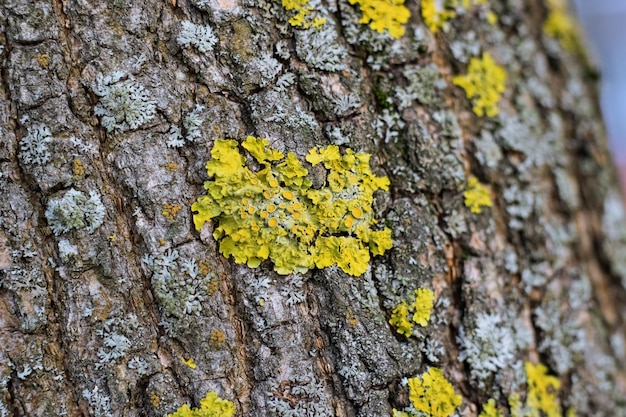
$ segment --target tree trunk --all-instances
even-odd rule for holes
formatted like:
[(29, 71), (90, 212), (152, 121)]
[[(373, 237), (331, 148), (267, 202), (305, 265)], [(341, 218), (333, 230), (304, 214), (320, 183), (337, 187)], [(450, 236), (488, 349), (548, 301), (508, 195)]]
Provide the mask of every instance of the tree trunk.
[[(569, 33), (550, 30), (547, 23), (559, 5), (538, 0), (462, 1), (432, 24), (427, 17), (428, 0), (391, 6), (385, 2), (317, 0), (299, 6), (272, 0), (67, 1), (63, 0), (5, 0), (0, 7), (0, 190), (0, 416), (167, 416), (186, 404), (196, 408), (211, 390), (234, 404), (237, 416), (391, 416), (392, 409), (418, 415), (413, 385), (438, 368), (462, 400), (455, 413), (477, 417), (492, 398), (506, 416), (516, 393), (525, 409), (522, 414), (626, 416), (626, 220), (597, 105), (594, 71)], [(220, 221), (217, 217), (195, 228), (191, 205), (206, 193), (202, 183), (214, 181), (204, 168), (218, 139), (245, 140), (248, 135), (269, 139), (272, 149), (296, 153), (314, 189), (328, 188), (328, 170), (304, 161), (309, 150), (338, 144), (342, 152), (371, 153), (371, 171), (390, 180), (389, 191), (377, 190), (372, 205), (376, 230), (391, 229), (394, 247), (371, 259), (364, 274), (347, 273), (338, 265), (279, 274), (270, 259), (253, 268), (223, 255), (213, 235)], [(433, 289), (434, 305), (425, 327), (403, 316), (411, 331), (399, 334), (397, 306), (414, 302), (416, 289)], [(485, 83), (505, 74), (503, 91), (469, 92), (465, 75), (485, 56), (493, 58)], [(558, 394), (555, 414), (531, 403), (537, 395), (528, 364), (547, 366), (543, 399)], [(253, 173), (263, 167), (240, 147)], [(479, 94), (495, 96), (495, 104), (481, 108)], [(384, 23), (376, 14), (394, 12), (397, 20)]]

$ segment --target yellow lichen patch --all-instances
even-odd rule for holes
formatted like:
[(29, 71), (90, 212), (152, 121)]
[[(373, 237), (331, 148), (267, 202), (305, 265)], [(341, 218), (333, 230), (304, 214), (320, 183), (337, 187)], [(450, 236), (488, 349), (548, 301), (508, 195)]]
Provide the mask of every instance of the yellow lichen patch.
[(379, 189), (388, 190), (388, 178), (375, 176), (369, 168), (370, 154), (356, 153), (349, 149), (342, 155), (337, 146), (332, 145), (321, 149), (313, 148), (305, 158), (313, 165), (322, 164), (327, 171), (327, 184), (319, 189), (313, 188), (307, 172), (294, 153), (290, 153), (285, 157), (283, 153), (271, 148), (267, 140), (250, 136), (241, 144), (263, 168), (255, 172), (246, 166), (244, 156), (240, 153), (235, 140), (216, 140), (206, 167), (211, 179), (204, 184), (207, 194), (200, 197), (192, 206), (195, 227), (199, 231), (205, 222), (217, 219), (218, 223), (212, 236), (220, 242), (219, 249), (224, 256), (232, 256), (237, 263), (245, 263), (250, 267), (258, 267), (266, 258), (273, 262), (275, 272), (287, 274), (336, 265), (348, 274), (361, 275), (367, 269), (371, 255), (381, 255), (392, 246), (390, 229), (374, 230), (373, 193)]
[(409, 413), (401, 411), (399, 411), (394, 408), (393, 410), (392, 417), (411, 417), (411, 415)]
[(357, 316), (351, 308), (348, 308), (348, 312), (346, 314), (346, 320), (352, 327), (356, 327), (358, 324)]
[(186, 359), (182, 358), (181, 359), (182, 363), (192, 369), (196, 369), (197, 365), (195, 363), (193, 358)]
[(573, 53), (580, 53), (582, 50), (580, 40), (580, 34), (578, 26), (569, 11), (566, 0), (548, 0), (547, 4), (549, 12), (546, 20), (543, 26), (543, 31), (549, 36), (559, 41), (563, 48)]
[(300, 27), (305, 29), (311, 27), (318, 28), (326, 23), (326, 18), (316, 17), (312, 18), (311, 15), (314, 11), (314, 9), (309, 3), (310, 0), (282, 0), (282, 6), (288, 11), (294, 11), (297, 13), (289, 19), (289, 24), (296, 27)]
[(43, 68), (47, 68), (49, 65), (51, 61), (51, 58), (49, 54), (47, 53), (42, 53), (44, 54), (39, 54), (37, 55), (37, 59), (39, 63)]
[(395, 327), (397, 332), (404, 335), (404, 336), (409, 337), (412, 335), (412, 328), (413, 326), (409, 319), (409, 309), (407, 304), (404, 300), (393, 309), (392, 315), (389, 321), (390, 324)]
[(224, 333), (220, 330), (214, 330), (216, 331), (212, 331), (210, 336), (209, 341), (210, 346), (216, 349), (217, 349), (221, 348), (225, 341), (225, 337)]
[(173, 162), (169, 161), (166, 163), (164, 167), (166, 171), (166, 172), (171, 173), (175, 171), (179, 168), (179, 165)]
[(150, 393), (150, 401), (153, 407), (155, 408), (159, 408), (160, 406), (160, 399), (153, 390)]
[(168, 414), (168, 417), (232, 417), (236, 411), (233, 402), (219, 398), (216, 392), (210, 391), (204, 398), (200, 400), (200, 408), (191, 408), (186, 404), (182, 406), (173, 414)]
[(515, 393), (514, 393), (509, 396), (508, 400), (510, 411), (510, 413), (511, 417), (523, 417), (523, 411), (521, 402), (519, 394)]
[(403, 300), (393, 311), (389, 323), (396, 328), (398, 333), (402, 334), (409, 338), (412, 334), (414, 323), (424, 327), (428, 324), (434, 303), (434, 295), (433, 291), (427, 288), (421, 288), (415, 291), (415, 300), (410, 304)]
[(76, 157), (73, 161), (73, 178), (75, 181), (81, 178), (85, 175), (85, 170), (84, 165), (81, 159), (77, 158)]
[[(443, 8), (443, 2), (439, 0), (422, 0), (421, 11), (422, 9), (422, 17), (425, 23), (433, 33), (437, 33), (443, 26), (445, 22), (455, 17), (456, 13), (454, 10), (450, 10)], [(441, 5), (441, 9), (437, 7)]]
[(489, 399), (487, 403), (483, 405), (483, 408), (479, 416), (480, 417), (504, 417), (504, 415), (501, 410), (497, 407), (494, 399)]
[(472, 176), (468, 181), (468, 187), (464, 194), (464, 202), (466, 207), (470, 208), (472, 213), (482, 213), (482, 207), (492, 207), (493, 204), (491, 198), (490, 192), (488, 188), (480, 182), (477, 178)]
[(412, 317), (413, 322), (423, 327), (427, 326), (431, 313), (434, 303), (434, 295), (433, 291), (427, 288), (421, 288), (415, 291), (415, 300), (412, 306), (415, 312)]
[(177, 204), (173, 204), (165, 203), (161, 212), (163, 216), (167, 219), (173, 222), (177, 214), (181, 209), (181, 206)]
[(486, 115), (490, 117), (497, 115), (499, 111), (497, 105), (505, 89), (506, 73), (503, 67), (499, 66), (488, 53), (484, 52), (482, 58), (472, 58), (470, 62), (467, 75), (454, 76), (453, 81), (454, 84), (464, 89), (467, 97), (472, 101), (474, 113), (479, 116)]
[(381, 34), (386, 30), (392, 37), (397, 39), (403, 36), (405, 32), (404, 24), (407, 23), (410, 17), (410, 11), (404, 4), (404, 0), (349, 0), (349, 4), (358, 4), (363, 15), (358, 23), (369, 24), (371, 29), (375, 30)]
[(527, 407), (529, 407), (533, 416), (539, 416), (542, 411), (546, 417), (561, 417), (561, 411), (558, 397), (558, 393), (561, 384), (558, 378), (547, 374), (548, 368), (542, 364), (535, 365), (529, 362), (525, 362), (525, 368), (528, 386), (527, 401)]
[(416, 410), (432, 417), (447, 417), (454, 414), (456, 408), (461, 405), (462, 397), (456, 394), (453, 387), (445, 377), (442, 370), (437, 368), (431, 367), (428, 372), (424, 373), (421, 377), (411, 378), (408, 381), (410, 391), (409, 398)]

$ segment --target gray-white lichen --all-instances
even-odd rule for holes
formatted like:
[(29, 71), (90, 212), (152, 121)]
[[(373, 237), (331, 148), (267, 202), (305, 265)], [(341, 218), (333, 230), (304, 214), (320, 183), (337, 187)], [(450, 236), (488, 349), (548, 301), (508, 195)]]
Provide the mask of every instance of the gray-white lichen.
[(149, 92), (134, 80), (132, 76), (124, 80), (124, 72), (116, 71), (107, 76), (98, 75), (94, 91), (100, 98), (94, 109), (95, 115), (100, 116), (102, 126), (109, 132), (120, 133), (132, 129), (136, 129), (154, 118), (156, 111), (156, 102), (152, 100)]
[(182, 21), (181, 28), (177, 40), (178, 44), (182, 47), (194, 46), (199, 52), (206, 53), (212, 51), (218, 40), (218, 39), (211, 27), (207, 25), (206, 26), (196, 25), (189, 21)]
[(72, 188), (66, 192), (61, 196), (54, 197), (49, 200), (45, 214), (48, 223), (55, 235), (60, 235), (71, 230), (78, 230), (86, 228), (89, 233), (92, 233), (103, 223), (105, 214), (105, 208), (100, 199), (100, 195), (94, 191), (90, 191), (89, 198), (83, 193)]

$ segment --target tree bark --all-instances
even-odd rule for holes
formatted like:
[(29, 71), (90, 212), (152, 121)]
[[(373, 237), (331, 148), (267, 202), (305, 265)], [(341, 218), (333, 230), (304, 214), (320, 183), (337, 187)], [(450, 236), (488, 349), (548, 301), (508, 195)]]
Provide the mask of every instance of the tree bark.
[[(420, 2), (406, 1), (411, 16), (399, 40), (359, 22), (361, 9), (345, 0), (312, 1), (313, 15), (328, 20), (319, 27), (292, 26), (288, 21), (295, 14), (273, 0), (74, 1), (56, 0), (5, 0), (0, 7), (0, 323), (0, 416), (166, 416), (185, 404), (195, 407), (210, 390), (234, 403), (237, 416), (387, 416), (410, 405), (407, 380), (439, 367), (463, 400), (456, 414), (476, 417), (490, 398), (509, 416), (507, 399), (517, 392), (524, 401), (528, 391), (524, 363), (543, 363), (560, 381), (561, 412), (573, 407), (579, 415), (626, 416), (626, 218), (601, 123), (593, 67), (579, 54), (569, 51), (542, 30), (550, 9), (540, 1), (504, 0), (462, 8), (435, 34), (423, 22)], [(243, 140), (248, 134), (269, 139), (276, 150), (295, 153), (302, 162), (309, 149), (333, 144), (371, 154), (372, 171), (390, 177), (390, 192), (377, 191), (373, 205), (378, 221), (392, 230), (393, 248), (372, 259), (366, 273), (355, 278), (334, 267), (287, 275), (275, 274), (269, 261), (254, 269), (224, 257), (212, 235), (215, 223), (195, 230), (190, 205), (205, 193), (206, 165), (216, 138)], [(487, 51), (508, 74), (496, 116), (478, 116), (454, 77), (467, 73), (470, 61)], [(429, 323), (406, 338), (388, 323), (395, 307), (421, 287), (433, 289), (436, 298)], [(494, 205), (474, 214), (463, 202), (470, 176), (487, 186)], [(308, 166), (313, 183), (324, 183), (323, 174)], [(498, 18), (493, 24), (484, 17), (488, 11)]]

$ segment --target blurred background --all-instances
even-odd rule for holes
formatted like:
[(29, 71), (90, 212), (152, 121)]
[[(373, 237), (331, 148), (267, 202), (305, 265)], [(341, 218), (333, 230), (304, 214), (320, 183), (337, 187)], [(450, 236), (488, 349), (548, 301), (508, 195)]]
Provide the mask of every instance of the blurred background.
[(601, 70), (601, 103), (610, 145), (615, 163), (620, 173), (622, 184), (622, 189), (626, 192), (626, 26), (626, 0), (574, 0), (574, 5), (584, 29), (589, 45), (592, 49), (591, 56), (599, 62)]

